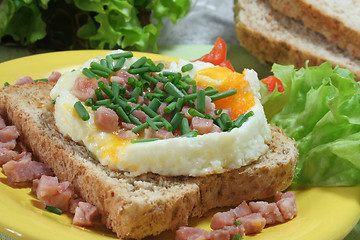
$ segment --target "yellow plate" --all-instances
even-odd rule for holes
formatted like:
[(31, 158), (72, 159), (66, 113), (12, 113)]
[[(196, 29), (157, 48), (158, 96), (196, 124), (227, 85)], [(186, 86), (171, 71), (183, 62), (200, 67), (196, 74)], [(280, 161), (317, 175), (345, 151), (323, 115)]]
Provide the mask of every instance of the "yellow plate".
[[(360, 185), (353, 187), (292, 189), (296, 194), (299, 213), (297, 217), (285, 223), (265, 228), (261, 234), (245, 237), (245, 239), (260, 240), (275, 239), (279, 240), (298, 239), (316, 240), (321, 239), (343, 239), (358, 221), (360, 214)], [(101, 240), (116, 239), (116, 235), (99, 224), (89, 229), (72, 226), (71, 221), (71, 216), (66, 214), (58, 215), (46, 211), (40, 202), (31, 195), (29, 187), (17, 188), (10, 187), (5, 176), (0, 173), (0, 231), (17, 239), (29, 240), (34, 239), (54, 240), (73, 239)], [(6, 62), (0, 64), (0, 82), (1, 86), (6, 82), (12, 83), (21, 76), (31, 76), (35, 79), (48, 77), (52, 71), (63, 71), (72, 69), (89, 59), (98, 56), (104, 56), (107, 51), (88, 50), (86, 51), (72, 51), (43, 54), (26, 57)], [(209, 230), (209, 222), (211, 218), (211, 213), (208, 218), (190, 219), (190, 226), (203, 228)], [(154, 60), (178, 60), (175, 58), (151, 54), (144, 54)], [(174, 239), (174, 233), (169, 231), (157, 237), (148, 239)], [(140, 57), (139, 52), (134, 55)], [(219, 209), (211, 212), (219, 211)]]

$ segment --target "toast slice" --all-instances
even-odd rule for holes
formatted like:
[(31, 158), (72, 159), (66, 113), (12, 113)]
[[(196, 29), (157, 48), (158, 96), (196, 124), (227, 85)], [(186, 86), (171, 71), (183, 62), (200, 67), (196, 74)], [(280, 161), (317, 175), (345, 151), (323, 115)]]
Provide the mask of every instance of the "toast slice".
[(341, 1), (331, 0), (318, 0), (314, 1), (306, 0), (270, 0), (272, 7), (286, 15), (297, 20), (301, 20), (305, 26), (325, 36), (330, 41), (335, 43), (342, 48), (348, 50), (353, 57), (360, 57), (360, 1), (345, 0)]
[(129, 177), (125, 172), (117, 171), (111, 171), (97, 162), (88, 155), (86, 148), (64, 137), (56, 129), (52, 112), (52, 106), (49, 93), (54, 84), (39, 82), (34, 84), (6, 86), (0, 89), (0, 114), (17, 127), (21, 135), (21, 139), (31, 149), (38, 160), (45, 162), (51, 167), (59, 179), (63, 181), (69, 181), (73, 184), (76, 191), (87, 201), (97, 207), (106, 226), (116, 233), (119, 238), (130, 238), (139, 239), (152, 235), (156, 235), (167, 229), (176, 229), (180, 226), (188, 224), (188, 217), (199, 217), (212, 208), (226, 206), (236, 206), (243, 200), (250, 200), (266, 198), (272, 196), (278, 191), (284, 190), (290, 185), (293, 178), (298, 156), (298, 151), (295, 141), (287, 137), (279, 128), (272, 126), (272, 139), (268, 144), (270, 149), (254, 163), (248, 166), (221, 174), (209, 175), (205, 177), (171, 176), (165, 176), (149, 173), (134, 177)]
[(359, 79), (360, 75), (360, 59), (352, 57), (348, 51), (341, 49), (335, 44), (331, 42), (319, 33), (313, 31), (300, 22), (288, 17), (272, 8), (268, 0), (236, 0), (235, 10), (236, 32), (237, 37), (241, 43), (249, 52), (258, 57), (265, 62), (284, 64), (293, 64), (297, 68), (304, 67), (306, 60), (309, 60), (309, 65), (319, 65), (324, 62), (328, 61), (335, 65), (351, 70)]

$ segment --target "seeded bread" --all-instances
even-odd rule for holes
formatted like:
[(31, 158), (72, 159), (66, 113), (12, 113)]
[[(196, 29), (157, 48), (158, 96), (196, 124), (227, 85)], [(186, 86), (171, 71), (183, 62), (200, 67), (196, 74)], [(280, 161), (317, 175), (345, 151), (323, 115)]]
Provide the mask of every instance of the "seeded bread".
[(284, 190), (290, 185), (293, 178), (298, 156), (296, 142), (289, 138), (277, 127), (271, 126), (273, 136), (269, 144), (269, 150), (254, 163), (248, 166), (221, 174), (216, 174), (203, 177), (191, 177), (185, 176), (171, 177), (148, 173), (135, 177), (130, 177), (120, 171), (110, 171), (91, 158), (84, 147), (64, 137), (56, 129), (51, 111), (52, 107), (49, 93), (54, 84), (39, 82), (38, 83), (19, 86), (8, 86), (0, 89), (0, 114), (19, 129), (22, 139), (40, 161), (47, 162), (61, 181), (69, 181), (73, 184), (75, 189), (84, 199), (97, 207), (106, 226), (116, 233), (119, 238), (130, 238), (139, 239), (152, 235), (156, 235), (167, 229), (175, 230), (180, 226), (188, 224), (188, 217), (200, 217), (210, 209), (217, 207), (238, 205), (242, 200), (250, 200), (266, 198), (272, 196), (275, 192)]
[(347, 49), (352, 56), (356, 57), (360, 57), (360, 1), (352, 0), (343, 0), (341, 1), (333, 0), (269, 0), (272, 7), (286, 15), (297, 20), (301, 20), (305, 26), (324, 35), (329, 40), (337, 44), (342, 48)]
[(328, 61), (335, 65), (350, 69), (359, 79), (360, 75), (360, 59), (352, 57), (349, 52), (341, 49), (335, 44), (329, 41), (322, 35), (309, 29), (303, 24), (273, 9), (268, 0), (235, 0), (235, 8), (236, 34), (238, 39), (245, 48), (254, 55), (260, 58), (264, 62), (284, 64), (293, 64), (297, 68), (304, 67), (306, 60), (309, 60), (309, 65), (318, 65), (326, 61)]

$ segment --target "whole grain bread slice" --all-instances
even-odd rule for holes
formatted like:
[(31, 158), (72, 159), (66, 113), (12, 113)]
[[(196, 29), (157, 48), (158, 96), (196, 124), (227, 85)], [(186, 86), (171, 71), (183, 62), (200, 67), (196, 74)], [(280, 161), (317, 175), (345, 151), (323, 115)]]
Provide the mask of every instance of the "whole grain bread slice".
[(49, 93), (54, 84), (40, 82), (35, 84), (6, 86), (0, 89), (0, 114), (19, 129), (22, 140), (31, 149), (39, 161), (47, 162), (61, 181), (69, 181), (73, 184), (75, 189), (84, 199), (97, 207), (106, 226), (116, 233), (119, 238), (130, 238), (139, 239), (152, 235), (156, 235), (167, 229), (175, 229), (182, 225), (187, 225), (189, 217), (200, 217), (211, 208), (237, 205), (243, 200), (263, 199), (287, 188), (291, 183), (298, 157), (298, 153), (295, 141), (287, 137), (279, 128), (272, 126), (272, 140), (268, 142), (269, 151), (252, 164), (248, 166), (221, 174), (209, 175), (205, 177), (173, 176), (162, 176), (150, 173), (141, 175), (137, 177), (129, 177), (126, 173), (119, 171), (111, 171), (90, 157), (85, 147), (66, 138), (55, 129), (51, 100)]
[(349, 52), (339, 48), (336, 44), (332, 43), (319, 33), (313, 31), (300, 22), (288, 17), (272, 8), (268, 0), (235, 0), (235, 9), (236, 33), (237, 37), (241, 43), (249, 52), (258, 57), (264, 62), (284, 64), (293, 64), (297, 68), (304, 67), (306, 60), (309, 60), (309, 65), (319, 65), (324, 62), (328, 61), (335, 65), (351, 70), (360, 79), (360, 59), (352, 57)]
[(360, 1), (348, 0), (336, 1), (338, 0), (269, 0), (272, 7), (286, 15), (297, 20), (301, 20), (305, 26), (325, 36), (330, 41), (335, 43), (345, 50), (346, 48), (353, 57), (360, 57)]

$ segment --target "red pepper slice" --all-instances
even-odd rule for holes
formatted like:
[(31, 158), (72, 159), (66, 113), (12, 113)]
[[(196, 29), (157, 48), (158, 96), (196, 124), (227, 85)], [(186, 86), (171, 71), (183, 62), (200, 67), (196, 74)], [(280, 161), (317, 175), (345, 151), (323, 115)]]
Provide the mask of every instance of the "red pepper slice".
[(278, 93), (279, 92), (284, 92), (284, 87), (281, 81), (282, 80), (280, 80), (274, 76), (270, 76), (261, 80), (262, 82), (268, 86), (268, 92), (271, 93), (274, 91), (276, 84), (277, 84)]
[(226, 67), (233, 71), (235, 71), (231, 64), (229, 60), (226, 60), (227, 47), (225, 42), (223, 38), (219, 37), (218, 37), (215, 43), (213, 48), (210, 53), (206, 54), (198, 59), (194, 60), (195, 61), (199, 61), (208, 62), (222, 67)]

